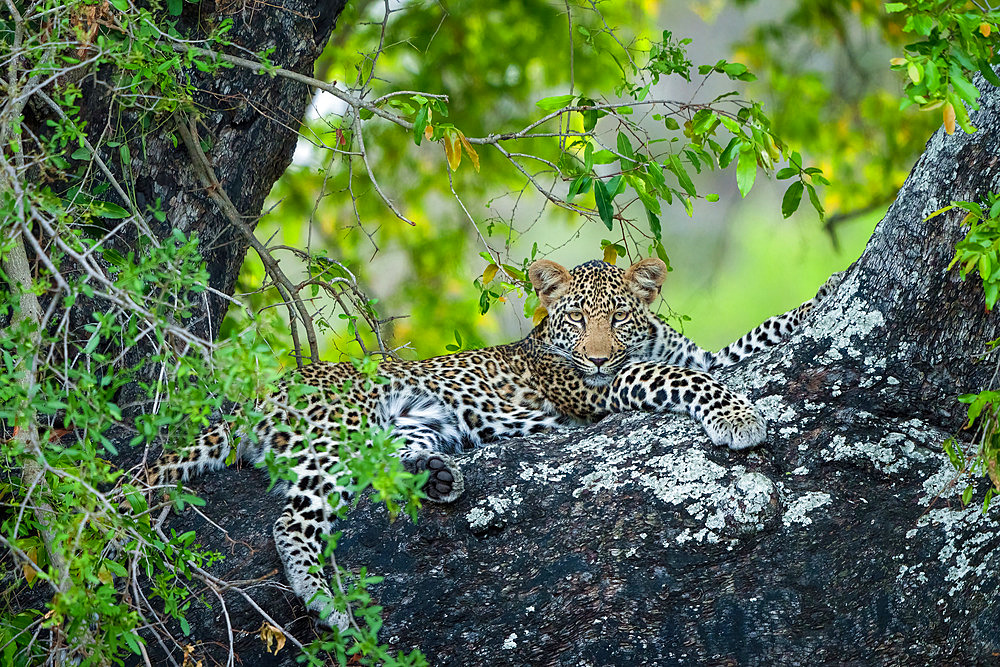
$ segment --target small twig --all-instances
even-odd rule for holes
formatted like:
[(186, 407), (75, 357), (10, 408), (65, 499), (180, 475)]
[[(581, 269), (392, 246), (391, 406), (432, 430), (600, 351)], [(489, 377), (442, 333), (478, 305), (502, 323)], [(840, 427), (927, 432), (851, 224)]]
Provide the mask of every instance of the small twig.
[(303, 366), (301, 346), (294, 323), (297, 315), (302, 322), (306, 332), (309, 349), (310, 360), (314, 362), (319, 360), (318, 346), (311, 316), (300, 299), (295, 297), (296, 288), (280, 268), (274, 258), (256, 237), (228, 196), (215, 174), (196, 136), (196, 129), (193, 121), (178, 120), (176, 126), (193, 160), (192, 166), (204, 186), (209, 197), (214, 201), (231, 224), (242, 234), (257, 253), (270, 276), (287, 304), (291, 321), (296, 360), (299, 367)]

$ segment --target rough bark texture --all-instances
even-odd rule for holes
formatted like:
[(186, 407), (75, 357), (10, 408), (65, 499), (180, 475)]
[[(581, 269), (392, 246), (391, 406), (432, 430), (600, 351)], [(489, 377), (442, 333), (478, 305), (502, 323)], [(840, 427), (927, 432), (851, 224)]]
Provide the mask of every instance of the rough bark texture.
[[(111, 92), (118, 73), (107, 68), (78, 82), (83, 92), (80, 115), (101, 155), (121, 183), (134, 183), (133, 200), (157, 239), (163, 241), (177, 228), (187, 236), (197, 234), (212, 288), (231, 295), (249, 244), (206, 193), (183, 142), (178, 140), (174, 124), (182, 119), (157, 117), (150, 132), (139, 113), (120, 106)], [(210, 74), (191, 67), (185, 74), (196, 89), (197, 131), (219, 182), (251, 228), (255, 227), (268, 192), (290, 163), (297, 139), (297, 132), (312, 92), (300, 83), (285, 78), (262, 75), (237, 67)], [(237, 56), (274, 50), (269, 57), (275, 65), (310, 76), (347, 0), (285, 0), (265, 3), (254, 0), (248, 3), (187, 3), (176, 28), (190, 40), (202, 39), (226, 17), (234, 21), (226, 37), (235, 44), (228, 49)], [(217, 336), (229, 303), (218, 295), (207, 292), (194, 303), (194, 313), (186, 325), (208, 341)], [(82, 346), (88, 338), (83, 326), (92, 321), (92, 312), (112, 309), (99, 299), (80, 298), (72, 313), (71, 331), (80, 332)], [(125, 226), (105, 244), (125, 254), (146, 251), (135, 226)], [(140, 409), (147, 396), (134, 386), (127, 386), (118, 403)], [(152, 351), (142, 344), (128, 351), (123, 363), (138, 366)], [(28, 124), (43, 127), (53, 112), (40, 106), (29, 110)], [(131, 162), (123, 166), (119, 147), (106, 145), (111, 139), (128, 145)], [(158, 222), (146, 209), (158, 202), (166, 221)], [(124, 206), (112, 188), (103, 197)]]
[[(454, 506), (424, 508), (418, 525), (388, 521), (384, 511), (365, 503), (346, 522), (337, 555), (342, 565), (386, 577), (373, 594), (386, 611), (382, 639), (400, 649), (420, 648), (434, 665), (553, 664), (995, 664), (1000, 650), (1000, 509), (963, 508), (941, 442), (961, 427), (963, 413), (954, 396), (990, 384), (996, 362), (976, 357), (998, 335), (998, 315), (985, 313), (982, 289), (945, 270), (962, 232), (955, 212), (924, 222), (924, 216), (954, 200), (975, 200), (1000, 187), (1000, 91), (984, 86), (983, 110), (974, 116), (977, 134), (935, 135), (845, 282), (790, 342), (722, 374), (727, 383), (751, 394), (771, 422), (766, 444), (746, 454), (713, 448), (697, 425), (680, 415), (620, 415), (589, 428), (487, 446), (464, 461), (467, 494)], [(286, 588), (269, 532), (282, 500), (263, 494), (265, 474), (254, 470), (229, 470), (198, 482), (210, 516), (229, 532), (233, 544), (195, 515), (174, 518), (172, 528), (192, 529), (228, 556), (214, 571), (227, 578), (268, 577), (250, 594), (302, 640), (311, 636), (311, 622)], [(294, 649), (270, 657), (254, 634), (261, 619), (233, 594), (227, 598), (243, 664), (294, 664)], [(198, 655), (224, 663), (228, 649), (220, 608), (191, 613)]]

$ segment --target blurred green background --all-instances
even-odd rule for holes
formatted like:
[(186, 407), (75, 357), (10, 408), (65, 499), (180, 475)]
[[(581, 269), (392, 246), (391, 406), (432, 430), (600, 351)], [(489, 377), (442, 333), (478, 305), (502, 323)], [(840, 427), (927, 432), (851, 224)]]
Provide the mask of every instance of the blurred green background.
[[(664, 29), (691, 41), (686, 50), (695, 65), (726, 59), (747, 64), (758, 79), (750, 83), (664, 77), (650, 95), (674, 100), (707, 101), (728, 89), (761, 103), (773, 121), (773, 131), (822, 170), (832, 184), (820, 191), (827, 215), (825, 222), (805, 203), (787, 220), (781, 216), (781, 196), (787, 184), (759, 176), (747, 198), (740, 198), (733, 167), (701, 173), (697, 190), (718, 193), (719, 201), (696, 200), (690, 218), (678, 201), (662, 210), (663, 244), (671, 264), (661, 308), (673, 325), (704, 347), (717, 350), (764, 320), (811, 297), (828, 275), (855, 260), (932, 131), (940, 124), (940, 115), (898, 108), (903, 83), (887, 62), (902, 48), (902, 32), (877, 2), (761, 2), (710, 0), (701, 3), (508, 1), (392, 2), (388, 5), (374, 2), (354, 2), (343, 15), (315, 75), (374, 98), (399, 89), (447, 94), (449, 121), (471, 138), (518, 130), (544, 114), (534, 103), (548, 96), (572, 93), (614, 101), (630, 59), (640, 62)], [(481, 315), (479, 279), (489, 263), (479, 255), (483, 251), (521, 268), (534, 254), (571, 266), (603, 255), (601, 240), (617, 241), (603, 225), (549, 204), (503, 156), (489, 146), (478, 146), (479, 172), (465, 159), (450, 179), (442, 143), (425, 140), (417, 147), (411, 133), (377, 118), (364, 121), (362, 130), (370, 167), (382, 190), (413, 226), (399, 219), (373, 189), (342, 103), (326, 93), (314, 97), (293, 164), (273, 190), (257, 236), (327, 254), (351, 270), (381, 316), (406, 316), (387, 325), (388, 340), (407, 358), (434, 356), (455, 348), (497, 344), (521, 337), (533, 326), (515, 289)], [(359, 354), (333, 304), (318, 294), (314, 306), (325, 312), (333, 328), (323, 333), (325, 359)], [(274, 302), (273, 292), (257, 292), (264, 274), (257, 258), (248, 256), (238, 287), (258, 310)], [(554, 193), (564, 198), (568, 184), (539, 161), (523, 158), (520, 163)], [(507, 143), (507, 150), (557, 158), (555, 140)], [(272, 344), (281, 352), (290, 344), (276, 320)], [(621, 265), (649, 251), (642, 246)], [(289, 272), (292, 257), (277, 253)], [(592, 193), (578, 202), (594, 207)], [(262, 311), (277, 319), (281, 308)], [(234, 314), (228, 326), (242, 325)]]

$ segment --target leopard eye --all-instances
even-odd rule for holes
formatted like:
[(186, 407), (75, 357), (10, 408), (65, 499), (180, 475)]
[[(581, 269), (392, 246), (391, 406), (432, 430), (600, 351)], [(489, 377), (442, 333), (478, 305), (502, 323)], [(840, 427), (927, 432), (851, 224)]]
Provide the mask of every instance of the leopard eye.
[(575, 323), (583, 323), (585, 318), (582, 311), (568, 311), (567, 316), (569, 320)]
[(630, 315), (629, 311), (624, 310), (620, 310), (615, 312), (612, 317), (612, 323), (621, 323), (626, 321), (629, 319)]

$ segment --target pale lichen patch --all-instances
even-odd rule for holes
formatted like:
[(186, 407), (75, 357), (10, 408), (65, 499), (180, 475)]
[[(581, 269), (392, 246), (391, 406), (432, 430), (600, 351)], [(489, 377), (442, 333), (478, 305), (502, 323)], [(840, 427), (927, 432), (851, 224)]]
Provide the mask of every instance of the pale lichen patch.
[[(977, 504), (973, 503), (964, 509), (938, 508), (928, 511), (917, 521), (917, 528), (921, 531), (938, 528), (944, 532), (944, 542), (938, 554), (938, 562), (947, 568), (943, 579), (952, 584), (947, 595), (953, 596), (962, 591), (972, 592), (978, 588), (978, 582), (995, 573), (1000, 565), (1000, 552), (994, 547), (997, 535), (1000, 531), (999, 511), (993, 505), (985, 516)], [(921, 566), (915, 565), (909, 569), (914, 570)]]
[[(583, 494), (620, 493), (623, 488), (639, 488), (664, 504), (681, 507), (704, 527), (687, 529), (675, 538), (680, 543), (690, 540), (714, 542), (763, 529), (765, 523), (777, 512), (778, 496), (774, 483), (763, 474), (748, 472), (741, 465), (730, 469), (711, 460), (704, 449), (688, 447), (657, 456), (648, 455), (662, 438), (641, 429), (626, 436), (632, 446), (624, 448), (602, 435), (574, 444), (577, 451), (587, 451), (587, 460), (594, 462), (592, 471), (582, 476), (572, 496), (579, 497)], [(617, 456), (594, 455), (612, 447), (618, 452)]]
[(788, 423), (796, 420), (797, 416), (796, 412), (780, 394), (772, 394), (755, 400), (755, 405), (760, 412), (765, 416), (769, 423)]
[(484, 499), (479, 501), (468, 513), (466, 518), (472, 531), (480, 531), (492, 527), (499, 527), (505, 525), (511, 519), (516, 517), (523, 499), (517, 487), (512, 485), (504, 488), (501, 494), (488, 496)]
[[(829, 341), (826, 352), (820, 361), (835, 361), (841, 349), (849, 356), (858, 358), (862, 354), (851, 346), (851, 341), (855, 336), (860, 340), (877, 328), (885, 325), (885, 316), (864, 299), (855, 297), (846, 300), (846, 303), (836, 302), (807, 324), (802, 333), (816, 340)], [(850, 293), (842, 286), (841, 293)], [(844, 285), (851, 280), (850, 275)]]
[[(927, 453), (916, 446), (906, 434), (892, 431), (876, 442), (862, 441), (849, 441), (842, 435), (834, 436), (829, 445), (821, 451), (822, 458), (828, 461), (860, 460), (869, 462), (878, 470), (887, 474), (893, 474), (909, 468), (915, 462), (921, 462), (927, 459)], [(864, 412), (858, 412), (857, 417), (874, 419), (874, 416)]]
[(570, 461), (557, 466), (550, 466), (543, 463), (534, 465), (522, 462), (518, 465), (521, 469), (519, 476), (523, 481), (535, 482), (545, 484), (552, 482), (559, 482), (574, 471), (576, 465), (576, 461)]
[(831, 498), (830, 494), (823, 492), (808, 492), (794, 499), (790, 502), (782, 518), (783, 523), (786, 527), (790, 527), (794, 524), (809, 525), (814, 522), (808, 513), (818, 508), (831, 503)]

